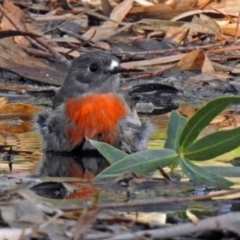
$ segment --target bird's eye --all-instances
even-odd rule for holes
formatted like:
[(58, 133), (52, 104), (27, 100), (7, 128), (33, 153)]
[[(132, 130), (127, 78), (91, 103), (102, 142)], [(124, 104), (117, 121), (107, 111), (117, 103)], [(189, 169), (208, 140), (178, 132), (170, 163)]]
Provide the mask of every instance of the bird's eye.
[(89, 70), (92, 72), (94, 72), (98, 71), (98, 67), (99, 69), (98, 65), (94, 64), (92, 64), (89, 66)]

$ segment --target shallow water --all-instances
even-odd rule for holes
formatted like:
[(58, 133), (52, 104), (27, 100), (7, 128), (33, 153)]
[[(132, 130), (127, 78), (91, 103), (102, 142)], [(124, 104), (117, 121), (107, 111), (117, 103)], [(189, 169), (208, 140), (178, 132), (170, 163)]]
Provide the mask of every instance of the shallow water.
[[(3, 135), (7, 144), (2, 144), (1, 151), (4, 157), (0, 162), (0, 168), (2, 172), (9, 173), (9, 166), (8, 162), (13, 157), (12, 174), (19, 174), (20, 178), (23, 172), (40, 180), (44, 183), (35, 186), (33, 190), (38, 194), (48, 198), (53, 204), (70, 206), (73, 204), (91, 200), (95, 195), (100, 193), (99, 198), (99, 203), (128, 202), (139, 200), (184, 198), (205, 195), (222, 189), (211, 186), (189, 183), (188, 179), (182, 178), (181, 183), (177, 180), (180, 175), (177, 171), (172, 182), (164, 180), (159, 172), (154, 173), (150, 178), (140, 177), (133, 177), (131, 178), (123, 176), (119, 180), (115, 180), (117, 176), (110, 176), (93, 181), (92, 177), (108, 166), (108, 163), (100, 156), (92, 154), (80, 155), (72, 154), (61, 155), (53, 153), (43, 154), (41, 151), (41, 143), (37, 134), (29, 130), (32, 123), (30, 118), (19, 123), (9, 117), (3, 119), (0, 113), (0, 132), (6, 129), (10, 131), (8, 135)], [(239, 210), (239, 201), (223, 200), (214, 201), (192, 202), (157, 204), (142, 207), (132, 207), (127, 210), (133, 212), (138, 211), (148, 213), (150, 218), (154, 216), (149, 213), (158, 212), (176, 215), (182, 218), (186, 218), (186, 210), (189, 210), (197, 216), (201, 218), (231, 211), (235, 211)], [(154, 149), (163, 148), (166, 137), (167, 124), (170, 116), (170, 112), (161, 115), (141, 114), (141, 118), (151, 120), (155, 125), (157, 130), (149, 143), (149, 148)], [(238, 120), (238, 109), (234, 108), (234, 112), (230, 111), (226, 111), (217, 118), (203, 131), (202, 136), (218, 130), (231, 128), (239, 124), (238, 121), (233, 121), (234, 117)], [(239, 149), (237, 149), (216, 159), (199, 163), (199, 166), (205, 167), (221, 173), (221, 169), (232, 166), (232, 160), (240, 155)], [(182, 103), (178, 110), (183, 115), (189, 117), (197, 110), (196, 104)], [(163, 106), (160, 111), (164, 112), (176, 108), (176, 99), (157, 102)], [(32, 98), (21, 102), (29, 103), (34, 105), (47, 107), (51, 106), (51, 101), (48, 99), (37, 100)], [(235, 172), (230, 171), (228, 177), (238, 183), (233, 188), (240, 188), (239, 173), (238, 168)], [(46, 176), (58, 177), (56, 178), (50, 178)], [(9, 154), (10, 146), (13, 147)], [(169, 172), (168, 167), (164, 171)], [(63, 202), (59, 200), (65, 198)], [(124, 211), (124, 209), (119, 209), (119, 211)], [(238, 162), (234, 161), (235, 166)]]

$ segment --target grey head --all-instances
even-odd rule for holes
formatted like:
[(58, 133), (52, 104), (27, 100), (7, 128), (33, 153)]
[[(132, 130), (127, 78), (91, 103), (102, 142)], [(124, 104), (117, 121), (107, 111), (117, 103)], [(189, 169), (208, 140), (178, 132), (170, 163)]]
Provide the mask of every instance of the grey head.
[(118, 59), (114, 56), (110, 54), (105, 52), (98, 51), (96, 52), (92, 52), (86, 53), (77, 58), (73, 60), (69, 71), (64, 83), (59, 91), (56, 95), (53, 101), (53, 108), (56, 108), (68, 98), (79, 97), (83, 94), (91, 92), (101, 93), (116, 92), (119, 90), (119, 73), (127, 71), (127, 69), (120, 67)]

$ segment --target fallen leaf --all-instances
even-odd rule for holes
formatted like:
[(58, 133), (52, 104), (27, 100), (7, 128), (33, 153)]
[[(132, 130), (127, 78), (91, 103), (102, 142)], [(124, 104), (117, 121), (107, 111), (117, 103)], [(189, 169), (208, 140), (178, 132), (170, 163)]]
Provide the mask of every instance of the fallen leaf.
[[(24, 21), (24, 14), (22, 10), (17, 6), (12, 3), (11, 1), (7, 0), (8, 1), (3, 1), (3, 9), (8, 18), (3, 14), (3, 17), (1, 21), (1, 25), (0, 26), (2, 30), (17, 30), (13, 24), (7, 19), (10, 18), (13, 23), (20, 29), (23, 31), (27, 31), (27, 29), (26, 25)], [(25, 37), (21, 36), (15, 36), (14, 39), (16, 43), (23, 47), (27, 47), (31, 44), (30, 43)]]
[(215, 36), (216, 35), (219, 40), (221, 40), (225, 39), (225, 38), (221, 32), (221, 29), (217, 23), (211, 18), (203, 14), (200, 14), (200, 17), (194, 16), (191, 23), (185, 23), (182, 27), (190, 30), (196, 33), (201, 33), (210, 34)]
[(42, 109), (33, 105), (20, 103), (10, 103), (12, 104), (7, 104), (2, 106), (0, 109), (0, 119), (6, 119), (19, 117), (20, 118), (26, 118), (30, 119), (31, 118), (37, 113), (41, 111)]
[(6, 145), (6, 139), (0, 132), (0, 145)]
[(148, 60), (136, 61), (122, 63), (121, 66), (127, 68), (132, 68), (146, 66), (150, 66), (155, 65), (168, 63), (177, 61), (185, 56), (187, 54), (177, 54), (179, 55), (175, 55), (166, 57), (162, 57)]
[(14, 44), (13, 40), (9, 38), (5, 38), (0, 40), (0, 53), (1, 51), (0, 60), (0, 67), (2, 68), (18, 74), (26, 78), (45, 83), (57, 85), (61, 85), (65, 79), (67, 71), (67, 67), (63, 67), (58, 70), (52, 68), (39, 59), (30, 56), (18, 46), (19, 45)]
[[(105, 35), (117, 28), (117, 26), (120, 24), (108, 20), (103, 23), (102, 26), (98, 27), (93, 27), (88, 30), (83, 36), (86, 39), (90, 39), (93, 41), (98, 41), (103, 40), (105, 39)], [(124, 1), (117, 5), (113, 10), (110, 15), (110, 19), (119, 22), (121, 22), (132, 7), (133, 1), (134, 0), (124, 0)]]
[(20, 133), (32, 132), (33, 130), (33, 125), (31, 121), (21, 121), (20, 124), (15, 125), (10, 123), (12, 122), (10, 120), (8, 125), (8, 123), (4, 123), (2, 124), (0, 120), (0, 131), (10, 133), (10, 134), (13, 133), (13, 134)]
[(198, 69), (202, 70), (203, 73), (210, 73), (215, 72), (215, 71), (210, 61), (202, 50), (199, 49), (197, 50), (192, 51), (184, 56), (177, 64), (177, 68), (183, 70), (191, 70)]
[[(240, 37), (240, 30), (238, 26), (238, 23), (234, 23), (227, 21), (217, 21), (217, 23), (218, 23), (220, 27), (222, 32), (227, 35), (234, 36)], [(236, 30), (237, 28), (237, 32)]]
[(182, 13), (190, 11), (199, 9), (198, 4), (196, 4), (196, 0), (189, 0), (187, 1), (178, 1), (178, 3), (173, 5), (166, 4), (162, 3), (155, 4), (152, 6), (148, 6), (134, 7), (129, 11), (130, 16), (135, 15), (136, 17), (141, 16), (141, 18), (149, 17), (153, 18), (170, 19)]
[[(183, 39), (184, 41), (184, 37), (185, 37), (188, 30), (184, 29), (186, 28), (178, 27), (169, 27), (167, 30), (164, 38), (163, 41), (169, 41), (173, 43), (178, 44), (182, 43)], [(187, 41), (191, 41), (192, 39), (188, 34), (187, 39)]]
[(189, 16), (194, 15), (202, 12), (205, 13), (210, 12), (221, 13), (225, 15), (229, 15), (233, 16), (238, 17), (239, 13), (239, 8), (236, 6), (239, 6), (239, 0), (230, 0), (232, 1), (226, 0), (217, 1), (201, 0), (189, 0), (187, 1), (178, 1), (174, 4), (157, 3), (152, 6), (148, 6), (134, 7), (129, 11), (129, 15), (139, 18), (151, 17), (152, 18), (171, 19), (176, 17), (181, 14), (184, 14), (195, 10), (200, 12), (193, 13)]
[(7, 104), (8, 100), (6, 97), (1, 97), (0, 100), (0, 108), (1, 108)]

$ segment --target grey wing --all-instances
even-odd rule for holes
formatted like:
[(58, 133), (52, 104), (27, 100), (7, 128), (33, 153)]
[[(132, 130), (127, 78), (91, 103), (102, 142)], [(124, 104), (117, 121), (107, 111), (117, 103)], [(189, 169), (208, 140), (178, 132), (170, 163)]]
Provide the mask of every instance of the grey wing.
[(121, 121), (119, 125), (120, 139), (118, 143), (118, 148), (126, 152), (131, 153), (145, 150), (147, 149), (147, 145), (150, 137), (154, 131), (155, 127), (154, 126), (151, 122), (147, 121), (140, 121), (137, 116), (132, 113), (131, 114)]
[(43, 141), (44, 149), (44, 150), (51, 151), (62, 152), (67, 151), (71, 151), (72, 147), (69, 141), (68, 140), (66, 131), (67, 127), (70, 123), (69, 119), (65, 116), (65, 112), (60, 109), (58, 109), (53, 112), (46, 111), (46, 110), (36, 115), (34, 119), (34, 127), (36, 130), (41, 136)]

